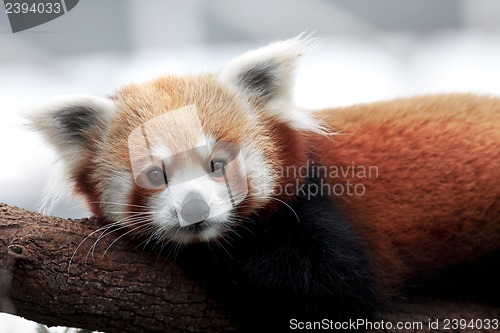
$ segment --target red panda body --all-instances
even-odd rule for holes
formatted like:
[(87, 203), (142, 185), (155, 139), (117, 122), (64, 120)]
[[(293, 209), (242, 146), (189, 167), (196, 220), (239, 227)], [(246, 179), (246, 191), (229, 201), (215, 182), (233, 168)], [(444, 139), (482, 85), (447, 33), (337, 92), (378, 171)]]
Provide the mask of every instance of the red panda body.
[[(317, 163), (321, 165), (352, 167), (363, 167), (360, 171), (350, 172), (329, 180), (344, 185), (349, 182), (354, 186), (359, 183), (363, 185), (361, 195), (341, 195), (334, 199), (348, 214), (364, 239), (368, 242), (372, 260), (376, 265), (381, 284), (390, 289), (401, 286), (403, 282), (418, 275), (461, 262), (469, 262), (500, 247), (500, 187), (497, 180), (500, 175), (500, 98), (462, 94), (417, 97), (322, 111), (317, 116), (342, 133), (327, 140), (317, 134), (311, 138), (312, 146), (317, 155)], [(376, 170), (366, 175), (364, 170), (374, 166)]]
[(85, 197), (93, 213), (106, 223), (150, 243), (186, 244), (179, 263), (220, 286), (219, 290), (241, 308), (239, 315), (249, 331), (262, 329), (258, 323), (273, 320), (275, 331), (284, 331), (290, 318), (311, 319), (334, 318), (341, 321), (372, 316), (380, 299), (397, 289), (409, 279), (449, 265), (471, 261), (500, 248), (500, 188), (497, 179), (500, 175), (500, 98), (469, 95), (427, 96), (312, 112), (295, 107), (292, 100), (293, 71), (297, 60), (307, 49), (310, 41), (299, 37), (246, 53), (232, 61), (218, 73), (195, 76), (165, 76), (148, 82), (126, 86), (111, 97), (75, 96), (56, 100), (32, 117), (34, 125), (57, 150), (77, 193)]

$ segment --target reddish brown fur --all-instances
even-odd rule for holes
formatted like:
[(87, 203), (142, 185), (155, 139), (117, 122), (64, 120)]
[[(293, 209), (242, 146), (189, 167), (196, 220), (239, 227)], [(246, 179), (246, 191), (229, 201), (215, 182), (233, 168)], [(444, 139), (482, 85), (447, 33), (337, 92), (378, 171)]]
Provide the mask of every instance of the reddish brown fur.
[(89, 176), (93, 171), (92, 164), (87, 165), (89, 166), (83, 167), (74, 175), (75, 187), (75, 191), (80, 194), (85, 196), (85, 197), (93, 215), (98, 216), (104, 216), (99, 205), (100, 197), (97, 184), (92, 180), (91, 180)]
[(350, 166), (353, 160), (357, 166), (377, 166), (379, 178), (357, 179), (351, 175), (330, 180), (332, 184), (348, 181), (365, 184), (366, 192), (363, 196), (345, 196), (334, 198), (352, 218), (361, 235), (366, 239), (381, 282), (381, 287), (387, 291), (401, 285), (404, 280), (446, 265), (469, 261), (500, 247), (500, 187), (498, 180), (500, 173), (500, 99), (491, 96), (449, 95), (418, 97), (337, 109), (323, 110), (317, 114), (328, 124), (343, 133), (326, 139), (319, 135), (312, 135), (312, 147), (317, 154), (318, 163), (325, 165)]
[[(169, 111), (195, 103), (204, 127), (219, 139), (238, 144), (251, 142), (258, 146), (266, 160), (272, 167), (278, 190), (296, 181), (295, 176), (282, 171), (288, 167), (305, 165), (310, 153), (315, 153), (315, 163), (326, 166), (376, 166), (379, 178), (358, 178), (347, 175), (329, 179), (331, 184), (363, 184), (367, 192), (362, 196), (343, 196), (333, 198), (353, 221), (360, 234), (367, 242), (383, 290), (393, 290), (407, 279), (443, 266), (474, 259), (500, 246), (500, 187), (497, 182), (500, 168), (500, 99), (469, 95), (427, 96), (321, 111), (316, 114), (328, 125), (343, 132), (335, 136), (299, 132), (273, 118), (258, 118), (253, 112), (259, 112), (263, 117), (265, 105), (253, 105), (259, 110), (254, 110), (235, 96), (210, 75), (195, 77), (163, 77), (144, 84), (127, 86), (113, 97), (120, 111), (112, 123), (106, 143), (97, 146), (98, 156), (89, 156), (90, 163), (76, 175), (77, 189), (85, 194), (95, 214), (103, 216), (98, 203), (100, 196), (99, 189), (105, 188), (109, 170), (131, 170), (127, 142), (130, 132), (143, 122)], [(244, 216), (263, 208), (263, 204), (256, 201), (254, 190), (249, 183), (249, 199), (236, 210)], [(151, 193), (136, 186), (129, 200), (134, 204), (144, 204)], [(284, 207), (273, 200), (266, 203), (268, 211)], [(277, 199), (289, 201), (290, 197), (283, 193)]]

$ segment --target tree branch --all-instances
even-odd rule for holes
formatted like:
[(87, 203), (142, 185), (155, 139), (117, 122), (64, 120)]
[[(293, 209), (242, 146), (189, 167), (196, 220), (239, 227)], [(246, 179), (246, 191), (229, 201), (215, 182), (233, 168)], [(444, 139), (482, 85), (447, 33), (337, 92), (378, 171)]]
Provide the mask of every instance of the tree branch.
[[(104, 237), (98, 241), (101, 232), (91, 233), (100, 227), (94, 219), (68, 220), (47, 216), (0, 204), (0, 264), (3, 269), (0, 278), (0, 304), (4, 304), (2, 311), (11, 312), (15, 309), (16, 314), (49, 325), (59, 325), (99, 330), (109, 333), (118, 332), (183, 332), (187, 331), (210, 332), (223, 332), (235, 330), (224, 313), (217, 309), (216, 302), (207, 295), (202, 285), (187, 276), (176, 265), (156, 255), (137, 249), (123, 238), (110, 245), (117, 237)], [(9, 299), (5, 297), (5, 288), (11, 279)]]
[[(118, 332), (236, 332), (228, 317), (207, 293), (203, 284), (186, 275), (179, 267), (156, 254), (146, 252), (125, 238), (107, 237), (99, 238), (101, 232), (92, 233), (100, 226), (95, 219), (68, 220), (40, 215), (0, 203), (0, 311), (14, 313), (45, 324), (79, 327), (111, 333)], [(465, 301), (448, 301), (440, 299), (418, 299), (392, 303), (391, 308), (380, 313), (380, 320), (395, 322), (422, 322), (424, 332), (446, 332), (443, 328), (444, 319), (461, 318), (469, 320), (482, 318), (499, 319), (500, 311), (498, 307)], [(440, 319), (440, 330), (434, 330), (428, 327), (429, 320)], [(391, 332), (409, 332), (393, 328), (384, 331)], [(495, 332), (484, 328), (475, 332)]]

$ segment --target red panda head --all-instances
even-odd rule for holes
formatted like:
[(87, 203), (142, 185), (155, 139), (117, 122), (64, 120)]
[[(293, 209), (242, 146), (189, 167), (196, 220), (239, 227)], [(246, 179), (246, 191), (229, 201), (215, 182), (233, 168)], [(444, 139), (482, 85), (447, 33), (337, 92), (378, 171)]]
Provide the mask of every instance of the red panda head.
[(322, 131), (321, 125), (309, 113), (294, 106), (292, 99), (293, 74), (297, 60), (310, 45), (310, 40), (299, 37), (249, 52), (233, 60), (218, 73), (195, 76), (165, 76), (145, 83), (128, 85), (109, 98), (90, 96), (71, 96), (57, 99), (32, 116), (33, 124), (57, 150), (77, 193), (85, 196), (94, 214), (152, 238), (183, 243), (209, 241), (224, 235), (255, 212), (271, 207), (273, 201), (285, 200), (281, 187), (295, 178), (282, 172), (290, 167), (303, 165), (308, 157), (304, 133)]

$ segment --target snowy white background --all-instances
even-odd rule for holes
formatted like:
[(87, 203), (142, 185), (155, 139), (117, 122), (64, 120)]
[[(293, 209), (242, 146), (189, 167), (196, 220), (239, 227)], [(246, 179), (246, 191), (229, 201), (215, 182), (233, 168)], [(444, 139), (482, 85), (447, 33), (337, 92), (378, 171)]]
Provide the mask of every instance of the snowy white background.
[[(216, 70), (232, 57), (249, 49), (277, 39), (292, 37), (305, 30), (316, 31), (315, 35), (324, 39), (323, 46), (304, 59), (297, 74), (296, 101), (300, 106), (311, 108), (345, 105), (424, 93), (465, 91), (500, 95), (500, 2), (493, 0), (427, 0), (411, 1), (389, 0), (290, 0), (286, 2), (274, 0), (256, 0), (244, 3), (227, 0), (208, 2), (197, 0), (180, 1), (86, 0), (62, 17), (37, 28), (16, 34), (11, 34), (6, 15), (0, 13), (0, 201), (36, 211), (41, 189), (49, 178), (54, 160), (54, 153), (41, 142), (39, 137), (23, 128), (20, 113), (34, 109), (37, 104), (55, 95), (77, 93), (108, 94), (128, 82), (147, 79), (165, 73), (185, 73)], [(0, 313), (0, 333), (35, 332), (35, 325)], [(86, 212), (80, 201), (67, 199), (56, 208), (53, 214), (68, 217), (86, 216)]]

